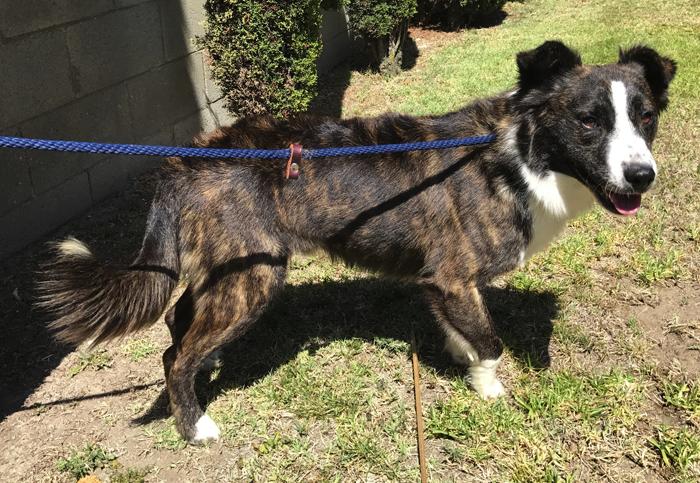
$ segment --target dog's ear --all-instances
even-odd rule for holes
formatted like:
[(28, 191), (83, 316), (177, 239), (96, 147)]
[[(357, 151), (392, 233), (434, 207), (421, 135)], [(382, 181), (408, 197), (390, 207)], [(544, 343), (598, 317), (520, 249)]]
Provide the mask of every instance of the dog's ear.
[(668, 86), (675, 75), (677, 66), (675, 61), (669, 58), (661, 56), (654, 50), (645, 46), (638, 45), (626, 50), (620, 49), (619, 58), (619, 64), (636, 63), (643, 67), (645, 78), (655, 98), (660, 110), (665, 109), (668, 103)]
[(516, 58), (519, 71), (519, 92), (523, 93), (532, 89), (545, 86), (557, 77), (581, 65), (581, 59), (579, 55), (560, 41), (547, 41), (535, 49), (518, 53)]

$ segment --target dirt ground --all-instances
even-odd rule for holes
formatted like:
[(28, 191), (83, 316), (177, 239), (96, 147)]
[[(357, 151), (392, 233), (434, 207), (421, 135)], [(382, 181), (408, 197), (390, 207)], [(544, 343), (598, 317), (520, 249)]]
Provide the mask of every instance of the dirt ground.
[[(2, 263), (0, 294), (0, 323), (3, 328), (0, 355), (0, 416), (0, 476), (1, 481), (74, 481), (70, 475), (57, 470), (57, 461), (89, 442), (99, 442), (102, 446), (114, 449), (122, 467), (148, 468), (148, 481), (212, 481), (231, 478), (231, 465), (252, 449), (219, 444), (207, 448), (185, 447), (172, 435), (153, 435), (148, 425), (167, 417), (160, 354), (168, 344), (169, 336), (163, 323), (157, 324), (138, 336), (152, 342), (155, 349), (136, 361), (124, 352), (129, 343), (108, 347), (110, 357), (104, 361), (83, 361), (82, 351), (73, 351), (52, 341), (41, 317), (31, 307), (33, 276), (47, 253), (45, 241), (40, 241)], [(657, 291), (619, 290), (630, 297), (627, 303), (616, 302), (603, 309), (635, 316), (646, 339), (652, 342), (651, 354), (662, 373), (679, 366), (694, 379), (700, 377), (700, 365), (693, 328), (700, 318), (700, 287), (691, 283), (661, 288)], [(131, 190), (105, 201), (48, 238), (56, 239), (69, 234), (84, 240), (99, 254), (114, 260), (128, 261), (137, 248), (142, 231), (151, 190), (151, 178), (145, 175)], [(518, 345), (530, 348), (530, 353), (544, 355), (543, 365), (547, 365), (552, 319), (555, 315), (553, 301), (500, 292), (495, 288), (488, 298), (497, 323), (505, 324), (540, 305), (542, 318), (531, 340), (505, 339), (510, 349), (517, 351)], [(271, 370), (263, 361), (254, 359), (252, 366), (226, 384), (245, 387)], [(444, 387), (426, 382), (423, 395), (426, 407), (444, 393)], [(413, 406), (408, 360), (403, 370), (403, 396), (406, 407)], [(448, 365), (435, 344), (423, 348), (421, 356), (439, 359), (431, 363), (438, 367)], [(442, 441), (430, 439), (428, 443), (429, 455), (440, 456)], [(661, 421), (678, 419), (659, 404), (655, 409)], [(658, 323), (669, 314), (679, 314), (671, 326)], [(265, 348), (247, 345), (245, 350), (264, 353)], [(429, 327), (421, 332), (422, 338), (431, 332)], [(360, 298), (351, 299), (351, 303), (360, 303)]]
[[(595, 213), (569, 230), (569, 237), (531, 267), (495, 284), (486, 293), (487, 303), (507, 350), (501, 378), (512, 393), (490, 406), (475, 398), (445, 355), (430, 313), (410, 285), (387, 284), (321, 260), (296, 260), (281, 301), (253, 331), (225, 351), (223, 368), (199, 378), (198, 393), (224, 431), (222, 442), (205, 447), (186, 446), (177, 436), (168, 413), (160, 358), (170, 339), (162, 322), (132, 338), (94, 352), (58, 345), (51, 339), (42, 316), (31, 308), (34, 275), (48, 255), (46, 242), (71, 235), (85, 241), (100, 258), (129, 263), (140, 245), (153, 184), (151, 176), (140, 177), (129, 190), (105, 201), (50, 235), (0, 263), (0, 481), (76, 481), (72, 475), (58, 469), (58, 462), (91, 443), (108, 449), (116, 459), (95, 472), (104, 481), (404, 481), (417, 479), (411, 368), (408, 352), (411, 324), (419, 340), (425, 414), (430, 434), (427, 445), (432, 481), (569, 481), (697, 481), (700, 465), (696, 458), (683, 473), (664, 464), (651, 442), (664, 425), (688, 432), (699, 442), (698, 397), (685, 392), (674, 407), (667, 389), (669, 384), (690, 381), (700, 388), (700, 297), (697, 210), (679, 208), (678, 196), (687, 196), (686, 206), (697, 207), (697, 159), (676, 147), (698, 140), (685, 135), (680, 141), (667, 134), (660, 147), (666, 163), (665, 179), (638, 220), (597, 219)], [(341, 69), (330, 76), (319, 99), (325, 113), (334, 115), (382, 111), (398, 103), (385, 89), (394, 85), (368, 74), (351, 86), (351, 72)], [(422, 72), (421, 60), (461, 35), (415, 29), (411, 35), (421, 51), (414, 74)], [(578, 407), (588, 388), (603, 412), (583, 413)], [(670, 133), (698, 132), (685, 119)], [(680, 261), (664, 257), (669, 248), (681, 250)], [(493, 438), (480, 433), (483, 426), (498, 432)], [(366, 86), (375, 83), (381, 87), (367, 95)]]

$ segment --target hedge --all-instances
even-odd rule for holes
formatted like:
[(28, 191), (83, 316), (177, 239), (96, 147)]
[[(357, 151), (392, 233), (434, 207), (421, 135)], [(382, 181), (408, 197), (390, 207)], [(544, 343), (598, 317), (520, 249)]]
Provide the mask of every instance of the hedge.
[(438, 25), (451, 30), (470, 25), (477, 24), (501, 10), (507, 0), (418, 0), (418, 10), (417, 19), (419, 23), (431, 25)]
[(206, 48), (210, 57), (213, 76), (224, 93), (228, 109), (235, 115), (241, 116), (266, 112), (280, 117), (306, 110), (316, 93), (317, 83), (317, 70), (316, 63), (321, 48), (320, 33), (321, 13), (320, 0), (207, 0), (205, 4), (206, 18), (206, 34), (198, 40), (201, 47)]
[(399, 71), (401, 67), (404, 43), (406, 39), (409, 21), (417, 11), (417, 0), (342, 0), (338, 2), (344, 6), (348, 14), (350, 31), (355, 35), (364, 39), (367, 50), (369, 65), (385, 73), (393, 74)]

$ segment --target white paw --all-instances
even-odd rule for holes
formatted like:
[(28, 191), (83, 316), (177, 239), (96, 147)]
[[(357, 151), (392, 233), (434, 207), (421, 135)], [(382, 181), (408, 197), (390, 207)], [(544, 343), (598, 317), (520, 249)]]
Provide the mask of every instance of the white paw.
[(505, 394), (505, 390), (503, 385), (496, 376), (496, 370), (500, 362), (500, 358), (497, 360), (483, 360), (469, 367), (469, 380), (472, 387), (483, 399), (491, 399), (496, 398)]
[(494, 378), (491, 382), (485, 383), (481, 381), (475, 384), (473, 381), (471, 384), (473, 388), (479, 395), (483, 399), (493, 399), (497, 398), (506, 394), (505, 388), (498, 378)]
[(192, 439), (193, 444), (194, 443), (200, 444), (208, 442), (217, 441), (220, 437), (220, 433), (219, 429), (213, 420), (206, 414), (200, 417), (195, 426), (195, 435)]

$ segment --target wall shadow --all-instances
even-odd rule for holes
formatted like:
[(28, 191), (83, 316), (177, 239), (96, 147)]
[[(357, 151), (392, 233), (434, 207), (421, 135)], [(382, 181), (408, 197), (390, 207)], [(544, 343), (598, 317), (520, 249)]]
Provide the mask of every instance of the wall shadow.
[[(90, 211), (66, 224), (23, 249), (0, 261), (0, 326), (2, 330), (0, 351), (0, 421), (23, 406), (26, 400), (73, 348), (55, 342), (46, 327), (44, 316), (32, 309), (35, 273), (48, 257), (47, 241), (73, 235), (88, 243), (99, 254), (108, 260), (130, 262), (140, 244), (152, 191), (149, 175), (145, 175), (130, 189), (93, 206)], [(75, 43), (84, 46), (85, 54), (108, 62), (110, 71), (132, 72), (138, 66), (158, 66), (163, 60), (161, 49), (145, 49), (139, 39), (131, 36), (131, 12), (159, 12), (153, 18), (153, 31), (163, 32), (158, 44), (164, 43), (172, 62), (184, 57), (190, 49), (190, 28), (186, 16), (184, 0), (168, 2), (163, 9), (155, 0), (106, 12), (99, 18), (88, 21), (104, 21), (113, 28), (111, 42), (97, 44), (90, 38), (76, 38)], [(101, 162), (109, 172), (99, 189), (106, 192), (100, 193), (93, 185), (88, 196), (95, 200), (124, 186), (133, 173), (144, 173), (144, 163), (150, 168), (155, 164), (144, 157), (115, 157), (107, 159), (103, 156), (17, 151), (6, 151), (3, 163), (26, 162), (49, 177), (58, 178), (66, 172), (75, 175)], [(46, 122), (42, 116), (22, 125), (11, 132), (37, 137), (126, 142), (144, 141), (144, 129), (138, 126), (118, 132), (108, 125), (113, 119), (112, 111), (125, 108), (105, 100), (92, 122), (90, 112), (57, 122), (56, 116), (49, 112)], [(196, 106), (196, 90), (202, 82), (173, 73), (171, 90), (182, 97), (179, 101)], [(203, 126), (189, 114), (185, 131), (195, 135)], [(80, 98), (101, 95), (81, 91), (85, 87), (75, 83), (76, 105), (80, 106)], [(178, 120), (171, 118), (170, 133), (157, 141), (168, 143), (173, 142), (173, 125)], [(33, 233), (37, 228), (5, 226), (3, 230), (28, 230)], [(30, 224), (50, 224), (48, 220), (30, 220)], [(21, 97), (23, 86), (18, 86), (15, 94)], [(144, 99), (146, 105), (158, 100)], [(114, 25), (123, 18), (124, 26)], [(120, 31), (124, 39), (114, 38)], [(57, 211), (52, 207), (45, 207), (52, 213)], [(76, 28), (77, 36), (85, 31)], [(119, 52), (109, 51), (111, 47), (118, 48)], [(66, 112), (73, 113), (69, 105)]]
[(0, 326), (2, 330), (0, 347), (0, 421), (23, 407), (27, 398), (42, 384), (44, 380), (74, 348), (55, 341), (46, 326), (46, 316), (32, 307), (34, 295), (35, 274), (49, 259), (49, 242), (62, 239), (67, 236), (74, 236), (87, 243), (99, 258), (112, 261), (130, 263), (138, 250), (145, 226), (145, 222), (154, 185), (152, 175), (146, 175), (136, 181), (132, 188), (98, 204), (87, 213), (63, 226), (47, 237), (34, 243), (18, 253), (0, 262)]
[(434, 30), (442, 32), (455, 32), (461, 30), (491, 28), (502, 24), (509, 15), (502, 8), (492, 11), (475, 15), (465, 15), (460, 12), (459, 8), (452, 10), (436, 7), (435, 13), (423, 12), (419, 11), (413, 22), (422, 28)]
[(343, 100), (345, 92), (349, 87), (353, 69), (351, 62), (347, 60), (332, 69), (331, 71), (319, 75), (317, 94), (308, 108), (308, 112), (320, 116), (330, 117), (336, 119), (342, 117)]

